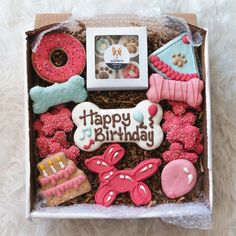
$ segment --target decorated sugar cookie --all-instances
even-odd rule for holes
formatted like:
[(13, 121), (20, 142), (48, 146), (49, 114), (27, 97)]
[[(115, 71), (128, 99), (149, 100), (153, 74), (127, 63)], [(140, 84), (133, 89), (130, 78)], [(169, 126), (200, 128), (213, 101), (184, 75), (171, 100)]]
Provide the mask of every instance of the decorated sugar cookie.
[(161, 145), (163, 138), (163, 132), (160, 126), (160, 122), (163, 114), (161, 106), (158, 104), (153, 103), (147, 100), (144, 100), (136, 105), (134, 108), (118, 109), (102, 109), (90, 102), (84, 102), (77, 105), (72, 112), (72, 118), (77, 127), (74, 136), (75, 143), (81, 150), (88, 151), (93, 151), (99, 148), (103, 143), (126, 142), (131, 142), (135, 143), (140, 147), (146, 150), (154, 150)]
[(89, 182), (85, 174), (80, 170), (76, 166), (73, 161), (67, 159), (66, 155), (62, 151), (53, 155), (49, 156), (40, 162), (37, 166), (40, 173), (38, 180), (42, 188), (39, 191), (39, 195), (46, 200), (47, 206), (56, 206), (60, 204), (90, 191), (91, 187)]
[(85, 160), (85, 165), (92, 171), (99, 174), (100, 185), (96, 193), (95, 197), (96, 203), (105, 206), (110, 206), (116, 198), (119, 193), (129, 192), (132, 201), (136, 206), (148, 204), (151, 200), (152, 195), (150, 190), (148, 186), (144, 183), (142, 181), (148, 178), (156, 173), (161, 163), (161, 160), (157, 158), (153, 158), (147, 159), (139, 163), (135, 168), (131, 169), (121, 170), (117, 170), (115, 166), (121, 159), (126, 151), (118, 144), (111, 144), (102, 155), (93, 157)]
[(192, 190), (196, 183), (197, 179), (197, 174), (196, 170), (194, 166), (190, 161), (181, 159), (177, 159), (179, 160), (174, 160), (168, 163), (164, 168), (161, 175), (161, 179), (162, 189), (167, 197), (173, 199), (180, 197), (186, 194)]

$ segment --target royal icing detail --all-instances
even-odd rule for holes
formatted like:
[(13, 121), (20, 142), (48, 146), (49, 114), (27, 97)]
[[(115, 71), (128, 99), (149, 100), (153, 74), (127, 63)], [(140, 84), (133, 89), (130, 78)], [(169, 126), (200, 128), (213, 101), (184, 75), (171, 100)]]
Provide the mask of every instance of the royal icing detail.
[[(93, 103), (85, 102), (79, 104), (72, 110), (72, 118), (77, 127), (74, 136), (75, 144), (81, 149), (85, 151), (93, 151), (100, 147), (103, 143), (118, 142), (134, 142), (140, 147), (146, 150), (152, 150), (157, 148), (161, 143), (163, 139), (163, 132), (159, 124), (162, 118), (162, 109), (159, 104), (155, 104), (147, 100), (138, 103), (136, 107), (127, 109), (101, 109)], [(84, 135), (85, 130), (91, 129), (91, 135)]]
[(66, 155), (62, 152), (51, 155), (42, 160), (38, 165), (38, 169), (40, 173), (38, 180), (42, 188), (39, 190), (39, 194), (41, 197), (46, 199), (46, 204), (49, 206), (55, 206), (60, 204), (73, 198), (81, 195), (89, 191), (90, 191), (91, 187), (89, 182), (85, 174), (80, 170), (76, 166), (73, 161), (67, 159)]
[(196, 108), (200, 106), (202, 102), (202, 93), (204, 86), (203, 81), (195, 78), (190, 80), (187, 82), (171, 80), (164, 79), (161, 75), (157, 74), (152, 74), (149, 79), (150, 86), (146, 94), (148, 98), (151, 102), (155, 102), (157, 103), (165, 99), (173, 101), (179, 101), (187, 103), (190, 107)]
[(198, 70), (197, 63), (195, 56), (194, 47), (189, 42), (187, 34), (183, 34), (168, 42), (168, 43), (163, 46), (159, 48), (149, 56), (149, 64), (152, 69), (156, 72), (160, 74), (167, 79), (183, 81), (188, 81), (194, 78), (199, 78), (199, 74)]
[(194, 166), (190, 161), (181, 159), (177, 159), (179, 160), (174, 160), (168, 163), (164, 168), (161, 175), (161, 182), (163, 191), (167, 197), (173, 199), (178, 198), (186, 194), (192, 190), (196, 183), (197, 179), (197, 174), (196, 170)]
[(96, 193), (95, 198), (96, 203), (107, 207), (111, 205), (116, 198), (119, 193), (129, 192), (131, 199), (136, 206), (148, 204), (151, 200), (151, 193), (149, 188), (145, 183), (141, 182), (156, 173), (161, 163), (161, 160), (156, 158), (152, 158), (145, 160), (140, 163), (133, 169), (121, 170), (117, 170), (115, 166), (121, 159), (125, 152), (121, 146), (117, 144), (111, 144), (106, 150), (103, 155), (93, 157), (85, 160), (85, 165), (93, 172), (98, 173), (99, 179), (101, 183)]

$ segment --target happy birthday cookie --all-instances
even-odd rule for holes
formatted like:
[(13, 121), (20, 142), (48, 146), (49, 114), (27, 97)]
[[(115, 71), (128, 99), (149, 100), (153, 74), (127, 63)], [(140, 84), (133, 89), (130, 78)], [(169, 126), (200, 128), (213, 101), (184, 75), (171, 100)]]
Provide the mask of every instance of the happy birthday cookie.
[(77, 127), (77, 129), (74, 134), (74, 140), (76, 145), (81, 149), (85, 151), (93, 151), (99, 148), (103, 143), (126, 142), (133, 142), (143, 149), (148, 150), (154, 150), (162, 143), (163, 137), (163, 132), (160, 126), (160, 122), (163, 114), (161, 106), (158, 104), (153, 103), (147, 100), (144, 100), (136, 105), (134, 108), (120, 109), (101, 109), (93, 103), (85, 102), (79, 104), (72, 110), (72, 118)]

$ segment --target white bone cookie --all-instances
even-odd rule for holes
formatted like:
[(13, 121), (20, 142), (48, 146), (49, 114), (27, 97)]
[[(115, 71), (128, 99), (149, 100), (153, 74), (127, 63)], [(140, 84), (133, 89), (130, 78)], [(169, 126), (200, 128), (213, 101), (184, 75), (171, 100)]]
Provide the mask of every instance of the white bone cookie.
[(93, 103), (87, 102), (82, 102), (75, 107), (72, 112), (72, 118), (77, 127), (74, 136), (75, 143), (81, 150), (88, 151), (93, 151), (99, 148), (104, 143), (131, 142), (136, 143), (141, 148), (147, 150), (153, 150), (161, 145), (163, 138), (163, 132), (160, 126), (160, 122), (162, 119), (163, 112), (161, 107), (159, 104), (153, 103), (147, 100), (144, 100), (136, 105), (134, 108), (120, 109), (101, 109)]

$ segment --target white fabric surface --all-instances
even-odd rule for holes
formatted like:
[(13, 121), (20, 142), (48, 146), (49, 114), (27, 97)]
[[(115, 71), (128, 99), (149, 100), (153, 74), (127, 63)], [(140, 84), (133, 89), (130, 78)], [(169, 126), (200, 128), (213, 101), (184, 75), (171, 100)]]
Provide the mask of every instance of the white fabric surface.
[[(236, 26), (236, 2), (232, 0), (225, 1), (221, 0), (178, 1), (164, 0), (159, 1), (151, 0), (110, 0), (106, 1), (72, 0), (23, 0), (19, 1), (13, 0), (0, 0), (0, 51), (1, 55), (0, 66), (0, 93), (1, 97), (0, 104), (0, 143), (1, 147), (0, 198), (0, 235), (122, 235), (187, 235), (192, 236), (201, 234), (219, 236), (236, 235), (236, 145), (236, 105), (236, 85), (235, 74), (236, 36), (235, 32)], [(213, 141), (214, 189), (214, 204), (213, 231), (204, 231), (181, 229), (164, 223), (157, 219), (143, 220), (38, 220), (30, 222), (24, 218), (24, 201), (25, 197), (24, 186), (25, 171), (24, 166), (24, 116), (23, 83), (25, 79), (23, 73), (23, 40), (25, 31), (33, 28), (34, 14), (41, 12), (71, 12), (77, 10), (85, 15), (99, 12), (108, 14), (111, 7), (116, 13), (120, 10), (129, 12), (134, 6), (141, 12), (146, 12), (148, 7), (157, 10), (160, 5), (163, 12), (195, 12), (198, 18), (199, 26), (209, 27), (210, 53), (210, 64), (212, 91)], [(142, 5), (147, 7), (142, 11)]]

